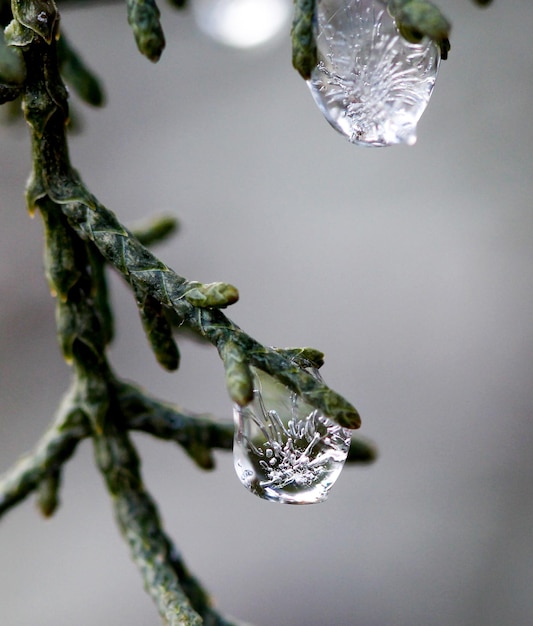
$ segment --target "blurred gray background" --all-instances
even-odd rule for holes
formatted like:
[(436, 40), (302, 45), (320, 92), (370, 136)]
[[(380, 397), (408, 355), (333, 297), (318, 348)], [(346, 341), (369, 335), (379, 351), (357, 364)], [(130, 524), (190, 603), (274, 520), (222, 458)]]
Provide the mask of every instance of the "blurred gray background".
[[(533, 80), (531, 41), (533, 9), (529, 0), (500, 1), (485, 11), (464, 0), (442, 0), (440, 5), (454, 21), (451, 56), (441, 69), (433, 99), (419, 126), (418, 144), (413, 148), (365, 149), (352, 146), (328, 127), (290, 63), (289, 41), (264, 51), (240, 52), (218, 46), (197, 31), (192, 17), (161, 6), (168, 47), (155, 67), (137, 53), (122, 5), (63, 11), (63, 28), (107, 86), (108, 104), (103, 111), (80, 109), (86, 130), (72, 139), (72, 159), (93, 192), (127, 224), (154, 213), (174, 212), (184, 225), (179, 235), (156, 252), (184, 277), (204, 281), (224, 280), (239, 286), (242, 300), (228, 311), (231, 318), (266, 345), (311, 345), (326, 352), (325, 379), (361, 410), (364, 433), (377, 441), (382, 456), (374, 467), (345, 469), (325, 504), (292, 508), (262, 501), (248, 493), (235, 477), (230, 454), (217, 454), (218, 470), (207, 474), (196, 469), (176, 446), (137, 435), (147, 485), (160, 503), (165, 526), (223, 611), (262, 626), (527, 626), (533, 623), (532, 381), (533, 363), (533, 169), (531, 165)], [(42, 521), (31, 499), (11, 512), (0, 523), (0, 626), (154, 626), (160, 623), (112, 519), (110, 504), (86, 441), (65, 470), (61, 507), (52, 520)], [(39, 219), (29, 220), (21, 194), (30, 165), (27, 131), (21, 126), (1, 129), (0, 184), (0, 472), (34, 445), (50, 420), (70, 377), (55, 342), (54, 305), (42, 275), (42, 229)], [(221, 365), (214, 349), (182, 341), (182, 367), (176, 375), (161, 371), (148, 350), (131, 296), (115, 277), (112, 283), (118, 334), (110, 357), (119, 375), (142, 383), (151, 393), (194, 410), (232, 418)]]

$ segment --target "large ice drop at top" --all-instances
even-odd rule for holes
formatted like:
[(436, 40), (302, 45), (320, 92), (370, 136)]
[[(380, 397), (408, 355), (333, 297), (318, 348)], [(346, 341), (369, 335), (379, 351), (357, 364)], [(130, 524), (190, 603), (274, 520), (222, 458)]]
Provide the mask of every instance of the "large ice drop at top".
[(380, 0), (317, 0), (316, 30), (315, 34), (318, 50), (318, 63), (308, 83), (316, 103), (330, 124), (355, 144), (374, 146), (386, 146), (399, 143), (414, 144), (416, 140), (416, 125), (427, 105), (434, 86), (440, 61), (440, 50), (434, 42), (426, 38), (419, 43), (410, 43), (400, 35), (393, 19), (388, 13), (384, 2)]

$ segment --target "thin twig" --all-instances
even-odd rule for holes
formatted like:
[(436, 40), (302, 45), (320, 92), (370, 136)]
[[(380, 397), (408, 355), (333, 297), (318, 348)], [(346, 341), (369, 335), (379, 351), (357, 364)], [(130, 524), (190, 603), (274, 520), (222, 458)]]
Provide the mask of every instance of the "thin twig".
[(0, 516), (12, 507), (24, 499), (38, 487), (40, 482), (48, 476), (52, 476), (59, 471), (62, 465), (71, 457), (80, 441), (87, 436), (89, 429), (87, 421), (81, 412), (76, 410), (72, 411), (68, 405), (64, 405), (66, 409), (61, 409), (53, 425), (46, 432), (32, 453), (20, 459), (0, 480)]

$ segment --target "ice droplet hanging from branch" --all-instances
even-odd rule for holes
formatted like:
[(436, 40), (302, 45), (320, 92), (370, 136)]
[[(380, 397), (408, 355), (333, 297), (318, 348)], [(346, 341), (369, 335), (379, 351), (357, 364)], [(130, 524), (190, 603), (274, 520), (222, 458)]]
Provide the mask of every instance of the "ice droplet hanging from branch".
[[(350, 430), (343, 428), (305, 402), (281, 383), (261, 370), (252, 367), (254, 382), (254, 396), (252, 402), (244, 407), (234, 404), (235, 435), (234, 442), (234, 463), (236, 472), (243, 485), (257, 496), (275, 502), (294, 504), (309, 504), (323, 501), (342, 470), (350, 445)], [(318, 371), (312, 368), (305, 369), (319, 379)]]
[(440, 47), (426, 36), (416, 43), (410, 42), (402, 37), (384, 2), (380, 0), (317, 0), (315, 35), (319, 60), (307, 83), (315, 101), (329, 123), (352, 143), (367, 146), (386, 146), (402, 143), (413, 145), (416, 140), (416, 126), (428, 103), (434, 86), (440, 62)]

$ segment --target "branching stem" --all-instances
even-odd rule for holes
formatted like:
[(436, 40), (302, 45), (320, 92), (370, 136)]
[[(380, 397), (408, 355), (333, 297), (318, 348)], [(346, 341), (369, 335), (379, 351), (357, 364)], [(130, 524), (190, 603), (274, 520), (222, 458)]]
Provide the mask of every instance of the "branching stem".
[[(202, 470), (214, 467), (213, 449), (231, 449), (234, 427), (207, 416), (194, 415), (157, 401), (130, 383), (124, 383), (112, 371), (105, 353), (113, 335), (113, 318), (108, 296), (105, 271), (107, 264), (120, 273), (132, 288), (149, 342), (159, 362), (169, 370), (179, 366), (179, 354), (172, 331), (173, 325), (182, 325), (213, 344), (223, 360), (229, 394), (241, 406), (252, 400), (251, 366), (264, 370), (343, 426), (358, 429), (361, 418), (351, 404), (299, 365), (299, 355), (306, 354), (318, 367), (322, 362), (322, 354), (312, 349), (281, 350), (263, 346), (237, 326), (220, 310), (237, 301), (238, 291), (226, 283), (205, 284), (186, 280), (163, 263), (144, 246), (173, 229), (173, 223), (165, 220), (139, 232), (138, 239), (89, 192), (70, 162), (66, 132), (69, 116), (67, 93), (60, 74), (62, 68), (84, 99), (98, 105), (104, 98), (98, 82), (59, 33), (59, 15), (53, 0), (12, 0), (13, 19), (6, 30), (6, 43), (19, 50), (25, 66), (24, 79), (15, 85), (0, 85), (0, 100), (22, 95), (24, 114), (31, 133), (33, 168), (26, 192), (28, 209), (41, 214), (45, 227), (45, 269), (51, 292), (58, 298), (56, 312), (59, 343), (66, 359), (72, 366), (73, 380), (53, 423), (31, 455), (22, 459), (0, 479), (0, 516), (35, 491), (42, 514), (52, 515), (58, 505), (62, 466), (71, 457), (81, 439), (92, 438), (95, 458), (112, 500), (117, 523), (164, 622), (170, 626), (232, 626), (214, 609), (205, 590), (186, 568), (179, 553), (163, 529), (156, 506), (142, 481), (139, 458), (128, 431), (136, 430), (179, 443)], [(165, 45), (154, 0), (128, 0), (128, 13), (140, 50), (155, 61)], [(375, 456), (372, 446), (359, 439), (351, 462), (368, 462)]]

